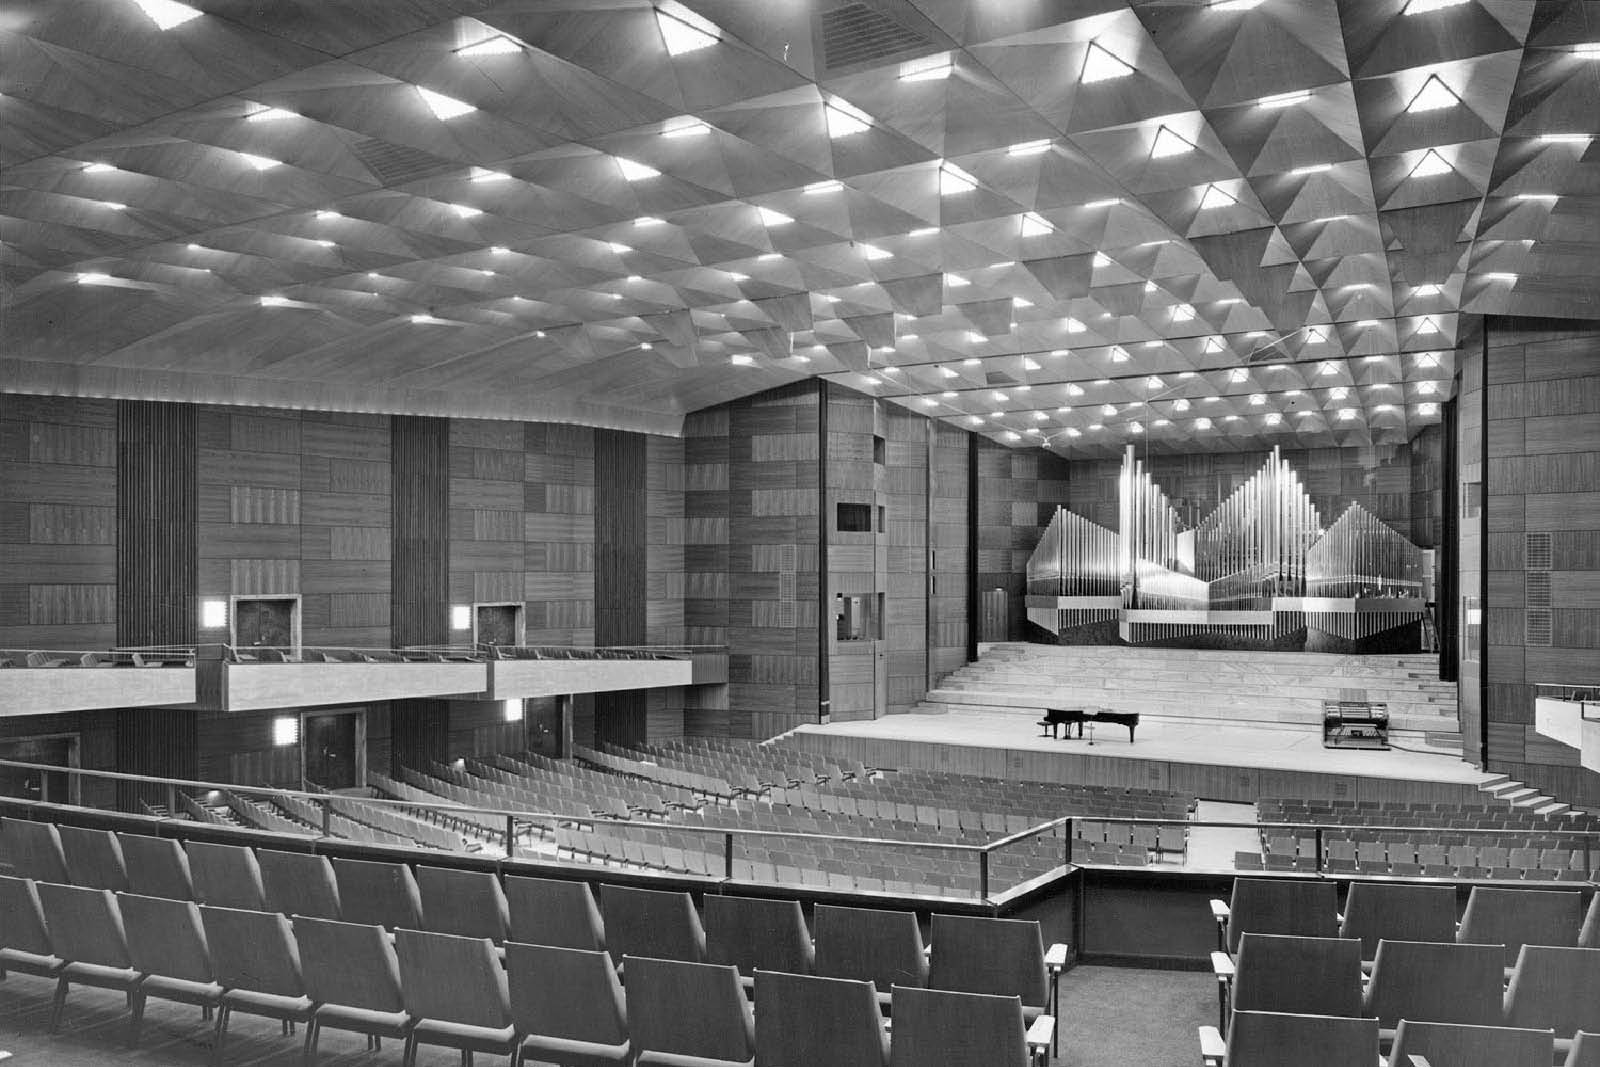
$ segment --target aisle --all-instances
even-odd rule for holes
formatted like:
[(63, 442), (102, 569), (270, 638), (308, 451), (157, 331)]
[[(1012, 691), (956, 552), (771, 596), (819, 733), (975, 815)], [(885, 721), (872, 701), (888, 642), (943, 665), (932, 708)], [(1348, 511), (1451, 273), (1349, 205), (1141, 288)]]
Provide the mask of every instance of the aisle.
[[(1184, 866), (1188, 868), (1233, 870), (1234, 866), (1234, 854), (1241, 851), (1260, 852), (1259, 831), (1247, 828), (1218, 828), (1194, 826), (1190, 830)], [(1257, 819), (1257, 810), (1253, 804), (1237, 803), (1209, 800), (1198, 800), (1194, 821), (1253, 822)]]

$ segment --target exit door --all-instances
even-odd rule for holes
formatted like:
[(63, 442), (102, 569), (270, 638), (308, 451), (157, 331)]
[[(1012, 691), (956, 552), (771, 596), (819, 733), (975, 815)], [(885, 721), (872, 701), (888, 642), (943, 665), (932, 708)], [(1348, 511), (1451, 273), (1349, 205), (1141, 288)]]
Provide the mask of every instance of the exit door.
[(981, 593), (980, 612), (980, 641), (985, 643), (1002, 642), (1009, 639), (1008, 608), (1007, 594), (1004, 589), (995, 588)]
[(330, 790), (354, 789), (365, 785), (365, 713), (350, 713), (305, 715), (303, 726), (302, 739), (305, 780)]

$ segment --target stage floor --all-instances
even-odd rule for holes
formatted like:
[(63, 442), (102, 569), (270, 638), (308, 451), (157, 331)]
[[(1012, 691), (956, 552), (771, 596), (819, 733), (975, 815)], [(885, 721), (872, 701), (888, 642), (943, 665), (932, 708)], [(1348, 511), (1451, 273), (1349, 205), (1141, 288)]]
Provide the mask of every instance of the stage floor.
[(794, 733), (1065, 754), (1089, 754), (1103, 758), (1122, 758), (1192, 764), (1336, 774), (1474, 786), (1492, 777), (1453, 755), (1397, 748), (1386, 751), (1323, 748), (1320, 730), (1293, 729), (1274, 724), (1257, 727), (1143, 717), (1137, 731), (1137, 743), (1129, 744), (1125, 727), (1108, 724), (1098, 725), (1092, 747), (1087, 739), (1057, 740), (1042, 735), (1031, 714), (966, 711), (940, 715), (908, 714), (886, 716), (877, 720), (801, 726)]

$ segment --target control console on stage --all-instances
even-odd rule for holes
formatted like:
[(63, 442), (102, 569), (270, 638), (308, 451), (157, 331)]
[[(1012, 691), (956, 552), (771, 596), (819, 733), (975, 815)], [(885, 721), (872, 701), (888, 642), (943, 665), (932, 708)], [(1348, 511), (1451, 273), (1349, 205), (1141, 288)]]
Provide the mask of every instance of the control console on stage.
[(1323, 743), (1325, 748), (1343, 748), (1389, 750), (1387, 704), (1352, 701), (1325, 701), (1323, 717)]
[(1109, 722), (1128, 727), (1130, 744), (1134, 742), (1134, 733), (1139, 721), (1139, 713), (1121, 713), (1103, 709), (1092, 710), (1083, 708), (1049, 708), (1038, 724), (1046, 730), (1041, 736), (1058, 737), (1058, 728), (1064, 724), (1067, 728), (1067, 738), (1071, 738), (1071, 726), (1076, 723), (1078, 729), (1077, 738), (1083, 738), (1084, 723)]

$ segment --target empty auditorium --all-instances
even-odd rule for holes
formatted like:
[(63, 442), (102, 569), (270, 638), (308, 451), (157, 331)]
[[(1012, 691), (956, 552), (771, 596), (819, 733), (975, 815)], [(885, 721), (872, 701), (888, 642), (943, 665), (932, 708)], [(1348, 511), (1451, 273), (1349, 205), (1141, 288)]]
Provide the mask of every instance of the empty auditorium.
[(84, 1067), (1600, 1067), (1600, 0), (0, 0), (0, 1062)]

